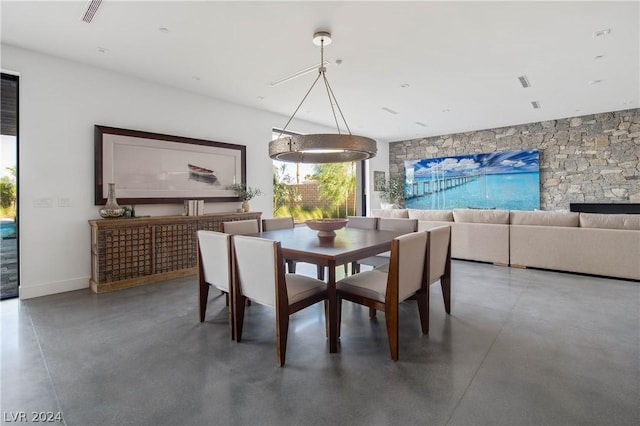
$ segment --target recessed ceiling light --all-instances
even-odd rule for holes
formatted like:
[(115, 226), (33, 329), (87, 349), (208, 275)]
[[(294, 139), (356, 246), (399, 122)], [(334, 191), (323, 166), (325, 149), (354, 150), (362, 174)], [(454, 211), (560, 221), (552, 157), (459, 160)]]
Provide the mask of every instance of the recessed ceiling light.
[(106, 48), (102, 47), (97, 47), (97, 51), (104, 54), (108, 53), (110, 50)]
[(594, 60), (599, 60), (604, 58), (606, 56), (604, 55), (598, 55), (594, 57)]
[(257, 96), (256, 98), (260, 100), (264, 100), (266, 98), (263, 96)]
[(398, 113), (398, 112), (386, 107), (382, 107), (381, 109), (392, 114), (397, 115)]
[(401, 89), (402, 88), (406, 88), (410, 86), (408, 83), (402, 83), (404, 84), (400, 84)]
[(428, 125), (421, 122), (416, 121), (415, 124), (422, 127), (428, 127)]
[(443, 113), (447, 113), (451, 112), (451, 110), (447, 108), (448, 109), (443, 109), (442, 111)]
[(613, 31), (609, 28), (601, 30), (600, 30), (593, 33), (593, 37), (599, 37), (608, 35)]
[(201, 77), (195, 75), (191, 77), (193, 78), (193, 79), (197, 81), (200, 81), (201, 79)]
[(541, 107), (539, 102), (537, 101), (532, 101), (531, 104), (534, 109), (540, 109)]
[(603, 80), (598, 79), (596, 80), (592, 80), (587, 83), (589, 85), (594, 85), (599, 84), (603, 82)]
[(168, 28), (164, 27), (160, 27), (159, 30), (162, 33), (168, 33), (171, 31)]

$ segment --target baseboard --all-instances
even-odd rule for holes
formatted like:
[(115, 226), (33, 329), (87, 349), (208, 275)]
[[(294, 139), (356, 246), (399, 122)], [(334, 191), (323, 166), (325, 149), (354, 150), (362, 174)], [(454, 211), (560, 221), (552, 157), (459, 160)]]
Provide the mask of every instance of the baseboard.
[(89, 277), (76, 278), (68, 280), (58, 281), (28, 286), (19, 286), (19, 299), (24, 300), (39, 297), (76, 290), (84, 289), (89, 287)]

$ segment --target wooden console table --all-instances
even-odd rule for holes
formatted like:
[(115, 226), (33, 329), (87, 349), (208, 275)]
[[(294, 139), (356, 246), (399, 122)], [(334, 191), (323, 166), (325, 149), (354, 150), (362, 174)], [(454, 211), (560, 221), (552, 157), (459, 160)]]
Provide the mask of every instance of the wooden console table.
[(91, 229), (91, 254), (92, 270), (90, 282), (91, 289), (97, 293), (102, 293), (174, 278), (192, 275), (197, 272), (196, 230), (219, 230), (222, 222), (250, 219), (260, 220), (261, 212), (249, 212), (247, 213), (220, 213), (197, 216), (171, 216), (125, 219), (105, 219), (89, 221)]

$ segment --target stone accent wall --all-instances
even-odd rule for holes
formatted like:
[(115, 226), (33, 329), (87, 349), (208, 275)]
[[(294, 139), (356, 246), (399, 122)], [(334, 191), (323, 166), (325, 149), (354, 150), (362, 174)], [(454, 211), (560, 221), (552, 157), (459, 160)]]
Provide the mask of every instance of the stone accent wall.
[(540, 193), (542, 210), (567, 210), (571, 202), (610, 203), (640, 203), (640, 109), (629, 110), (561, 119), (508, 127), (394, 142), (389, 144), (390, 175), (395, 176), (404, 175), (404, 161), (417, 159), (511, 150), (538, 149), (540, 153)]

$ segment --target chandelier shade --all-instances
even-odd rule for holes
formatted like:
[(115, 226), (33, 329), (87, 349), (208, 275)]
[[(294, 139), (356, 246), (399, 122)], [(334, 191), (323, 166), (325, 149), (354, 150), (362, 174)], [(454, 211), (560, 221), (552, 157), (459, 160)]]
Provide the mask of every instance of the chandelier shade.
[[(269, 143), (269, 155), (272, 159), (285, 162), (304, 163), (333, 163), (359, 161), (375, 157), (377, 153), (376, 141), (368, 137), (352, 135), (348, 125), (326, 77), (326, 70), (324, 58), (324, 45), (331, 44), (331, 35), (327, 32), (318, 32), (314, 34), (313, 42), (321, 47), (321, 53), (320, 64), (318, 68), (318, 75), (298, 106), (280, 133), (278, 138)], [(337, 130), (337, 134), (288, 134), (283, 136), (287, 127), (321, 77), (326, 89)], [(336, 113), (336, 108), (348, 133), (342, 134)]]

